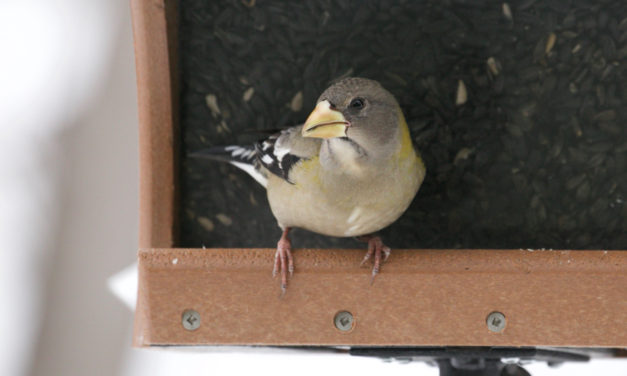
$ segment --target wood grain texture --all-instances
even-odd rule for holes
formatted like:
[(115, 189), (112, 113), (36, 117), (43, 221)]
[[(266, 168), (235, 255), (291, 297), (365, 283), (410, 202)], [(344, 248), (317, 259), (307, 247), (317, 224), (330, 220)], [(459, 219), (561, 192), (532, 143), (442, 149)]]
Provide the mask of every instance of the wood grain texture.
[[(175, 183), (177, 169), (176, 164), (178, 146), (177, 135), (178, 123), (176, 65), (176, 10), (172, 1), (131, 0), (131, 5), (136, 63), (138, 95), (140, 176), (139, 203), (139, 247), (172, 247), (175, 241), (177, 232), (176, 197), (177, 191)], [(138, 291), (139, 309), (135, 313), (134, 338), (138, 338), (138, 334), (151, 332), (143, 325), (150, 325), (149, 304), (140, 301), (147, 299), (148, 293)]]
[[(256, 344), (262, 345), (392, 345), (415, 346), (548, 346), (571, 347), (626, 347), (627, 341), (627, 251), (439, 250), (396, 250), (374, 283), (370, 285), (369, 269), (358, 267), (364, 250), (295, 250), (296, 272), (285, 295), (281, 299), (278, 281), (271, 276), (274, 249), (146, 249), (139, 252), (140, 290), (138, 312), (146, 313), (138, 319), (145, 321), (136, 333), (135, 346), (166, 345)], [(333, 325), (334, 314), (343, 310), (351, 311), (356, 321), (354, 329), (347, 333), (339, 332)], [(489, 332), (485, 319), (491, 311), (500, 311), (506, 316), (507, 326), (502, 333)], [(201, 314), (201, 327), (194, 331), (186, 331), (181, 324), (181, 314), (187, 309), (194, 309)]]
[(172, 1), (131, 0), (138, 93), (140, 178), (140, 247), (172, 247), (176, 237), (176, 159), (178, 147), (178, 129), (176, 59), (176, 12)]

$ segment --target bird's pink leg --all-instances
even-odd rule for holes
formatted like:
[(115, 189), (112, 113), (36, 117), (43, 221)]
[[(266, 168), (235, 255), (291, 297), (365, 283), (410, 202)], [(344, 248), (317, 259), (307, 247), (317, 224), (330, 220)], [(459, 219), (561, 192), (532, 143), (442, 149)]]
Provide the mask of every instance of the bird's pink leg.
[(283, 230), (283, 234), (277, 244), (277, 250), (275, 254), (275, 259), (273, 271), (273, 276), (276, 276), (280, 271), (281, 277), (281, 285), (282, 293), (285, 293), (287, 285), (287, 275), (289, 271), (290, 278), (293, 274), (294, 268), (294, 264), (291, 252), (291, 242), (288, 236), (290, 229), (291, 228), (287, 227)]
[[(374, 256), (374, 265), (372, 271), (371, 283), (373, 283), (376, 276), (379, 273), (382, 262), (386, 262), (391, 253), (391, 249), (383, 244), (381, 237), (373, 234), (358, 237), (356, 238), (360, 241), (367, 242), (368, 244), (368, 250), (365, 255), (360, 265), (363, 266), (370, 258)], [(382, 254), (384, 255), (382, 260)]]

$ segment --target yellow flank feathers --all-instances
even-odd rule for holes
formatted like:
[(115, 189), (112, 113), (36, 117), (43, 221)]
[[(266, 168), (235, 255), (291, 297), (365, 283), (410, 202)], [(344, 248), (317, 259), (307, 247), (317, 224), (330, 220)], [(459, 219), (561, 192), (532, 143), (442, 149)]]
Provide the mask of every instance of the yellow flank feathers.
[(398, 111), (399, 121), (400, 122), (399, 126), (401, 134), (401, 146), (399, 150), (398, 157), (401, 160), (405, 160), (413, 155), (416, 156), (412, 143), (412, 141), (407, 123), (402, 112), (399, 107)]
[(421, 171), (421, 175), (420, 180), (424, 177), (425, 166), (419, 153), (419, 152), (414, 149), (411, 137), (407, 123), (402, 112), (399, 107), (398, 111), (399, 117), (399, 124), (401, 135), (401, 145), (399, 149), (398, 156), (398, 161), (408, 161), (412, 159), (410, 158), (415, 158), (415, 167)]

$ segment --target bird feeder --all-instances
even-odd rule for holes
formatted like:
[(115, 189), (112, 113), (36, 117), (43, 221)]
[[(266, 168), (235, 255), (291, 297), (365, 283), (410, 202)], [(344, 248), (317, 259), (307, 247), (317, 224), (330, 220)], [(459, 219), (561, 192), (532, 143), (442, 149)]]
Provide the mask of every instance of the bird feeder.
[(620, 250), (437, 249), (396, 249), (374, 283), (370, 284), (368, 270), (359, 267), (364, 249), (295, 249), (297, 272), (290, 281), (287, 293), (281, 296), (277, 281), (271, 274), (275, 248), (183, 248), (179, 240), (180, 229), (179, 212), (181, 127), (179, 105), (179, 79), (177, 23), (177, 3), (172, 1), (131, 0), (137, 70), (140, 142), (140, 200), (139, 285), (134, 331), (134, 347), (232, 345), (293, 346), (348, 346), (365, 355), (370, 348), (375, 356), (386, 356), (375, 350), (390, 347), (405, 351), (422, 349), (469, 348), (604, 348), (616, 357), (620, 353), (613, 350), (627, 347), (627, 252)]

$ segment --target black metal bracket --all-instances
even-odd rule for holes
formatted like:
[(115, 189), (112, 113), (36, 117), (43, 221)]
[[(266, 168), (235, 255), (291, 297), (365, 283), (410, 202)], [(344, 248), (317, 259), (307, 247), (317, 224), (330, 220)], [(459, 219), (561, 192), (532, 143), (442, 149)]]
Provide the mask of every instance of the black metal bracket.
[(531, 375), (521, 366), (521, 363), (536, 361), (545, 361), (550, 365), (556, 365), (568, 361), (586, 362), (590, 359), (589, 355), (573, 351), (553, 348), (541, 348), (523, 347), (519, 348), (501, 347), (353, 347), (349, 350), (351, 355), (376, 357), (401, 361), (422, 361), (437, 364), (440, 370), (440, 376), (527, 376)]

